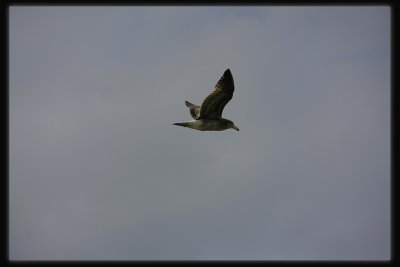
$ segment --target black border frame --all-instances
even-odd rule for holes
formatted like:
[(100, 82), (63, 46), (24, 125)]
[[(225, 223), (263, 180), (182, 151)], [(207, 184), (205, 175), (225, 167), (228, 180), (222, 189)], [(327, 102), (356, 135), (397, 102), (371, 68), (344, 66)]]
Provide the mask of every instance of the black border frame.
[[(165, 1), (156, 0), (140, 1), (107, 1), (103, 0), (93, 1), (88, 0), (84, 1), (75, 0), (65, 1), (35, 1), (11, 0), (1, 4), (3, 11), (2, 21), (6, 43), (3, 53), (4, 71), (3, 88), (2, 92), (6, 99), (4, 107), (5, 111), (6, 133), (6, 142), (4, 150), (6, 154), (6, 178), (2, 180), (4, 184), (4, 189), (3, 194), (5, 215), (3, 219), (5, 232), (4, 237), (4, 249), (3, 258), (5, 264), (102, 264), (160, 263), (186, 264), (195, 263), (246, 263), (281, 264), (335, 264), (392, 265), (397, 266), (400, 264), (399, 257), (395, 252), (400, 252), (399, 247), (399, 232), (396, 228), (400, 221), (395, 217), (398, 200), (398, 196), (395, 193), (399, 183), (395, 179), (398, 173), (395, 169), (398, 144), (395, 140), (397, 130), (394, 122), (398, 121), (398, 114), (396, 110), (396, 100), (398, 96), (399, 81), (396, 75), (399, 73), (397, 48), (400, 44), (399, 39), (399, 27), (400, 1), (392, 0), (351, 0), (327, 1), (309, 0), (305, 1), (285, 0), (252, 0), (248, 1), (232, 0), (213, 0)], [(390, 138), (391, 146), (390, 156), (391, 160), (391, 197), (390, 195), (391, 223), (390, 227), (391, 233), (391, 247), (390, 252), (391, 256), (389, 261), (349, 260), (284, 260), (280, 261), (274, 260), (257, 261), (238, 260), (226, 260), (216, 261), (206, 260), (192, 261), (184, 260), (180, 261), (172, 260), (123, 260), (119, 261), (109, 260), (86, 260), (56, 261), (52, 260), (12, 261), (9, 258), (9, 221), (8, 217), (9, 213), (9, 185), (8, 181), (9, 177), (9, 77), (9, 30), (9, 6), (136, 6), (141, 6), (217, 6), (221, 5), (232, 6), (324, 6), (389, 6), (391, 9), (391, 45), (390, 49), (391, 57), (391, 112), (390, 116), (391, 122), (391, 134)]]

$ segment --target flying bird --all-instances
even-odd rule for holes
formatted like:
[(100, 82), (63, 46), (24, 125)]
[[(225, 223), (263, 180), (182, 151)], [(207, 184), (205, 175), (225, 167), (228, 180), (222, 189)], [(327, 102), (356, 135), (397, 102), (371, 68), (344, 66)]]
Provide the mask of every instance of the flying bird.
[(186, 106), (189, 108), (189, 111), (194, 120), (179, 123), (175, 123), (172, 125), (176, 125), (190, 128), (202, 131), (220, 131), (232, 128), (237, 131), (240, 129), (230, 120), (221, 117), (223, 109), (232, 98), (234, 90), (234, 83), (231, 71), (227, 69), (217, 83), (214, 90), (205, 98), (200, 106), (193, 104), (189, 101), (185, 101)]

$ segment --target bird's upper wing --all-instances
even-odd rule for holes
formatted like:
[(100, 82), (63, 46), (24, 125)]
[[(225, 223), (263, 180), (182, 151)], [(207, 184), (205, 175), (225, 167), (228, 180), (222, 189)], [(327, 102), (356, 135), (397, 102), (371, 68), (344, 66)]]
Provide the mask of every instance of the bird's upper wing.
[(220, 118), (223, 110), (226, 105), (232, 98), (234, 90), (234, 83), (232, 75), (230, 69), (227, 69), (219, 80), (215, 86), (215, 90), (213, 91), (206, 97), (201, 105), (200, 110), (199, 119), (209, 119)]
[(190, 113), (193, 118), (197, 120), (199, 116), (200, 106), (198, 106), (189, 102), (190, 101), (185, 101), (186, 106), (189, 108)]

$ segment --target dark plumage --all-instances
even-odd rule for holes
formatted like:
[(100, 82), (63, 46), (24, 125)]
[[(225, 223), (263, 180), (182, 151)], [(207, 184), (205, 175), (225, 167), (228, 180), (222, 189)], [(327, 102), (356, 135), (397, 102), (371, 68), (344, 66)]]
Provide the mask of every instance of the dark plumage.
[(217, 83), (214, 90), (204, 99), (202, 105), (198, 106), (187, 101), (184, 102), (189, 109), (190, 113), (194, 120), (180, 123), (173, 123), (176, 125), (203, 131), (222, 131), (231, 128), (239, 131), (239, 128), (230, 120), (222, 118), (222, 113), (225, 106), (232, 98), (234, 90), (234, 81), (230, 69), (227, 69)]

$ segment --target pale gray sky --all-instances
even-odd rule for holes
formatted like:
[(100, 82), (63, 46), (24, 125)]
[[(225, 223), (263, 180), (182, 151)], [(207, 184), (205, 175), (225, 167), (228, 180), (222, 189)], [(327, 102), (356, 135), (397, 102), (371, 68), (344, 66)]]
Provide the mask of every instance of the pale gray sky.
[[(390, 8), (386, 6), (340, 6), (168, 7), (12, 6), (9, 11), (9, 142), (9, 255), (11, 260), (341, 260), (390, 260)], [(171, 125), (190, 118), (184, 100), (199, 104), (210, 92), (227, 67), (231, 69), (236, 87), (233, 98), (222, 115), (234, 121), (241, 131), (203, 132)]]

